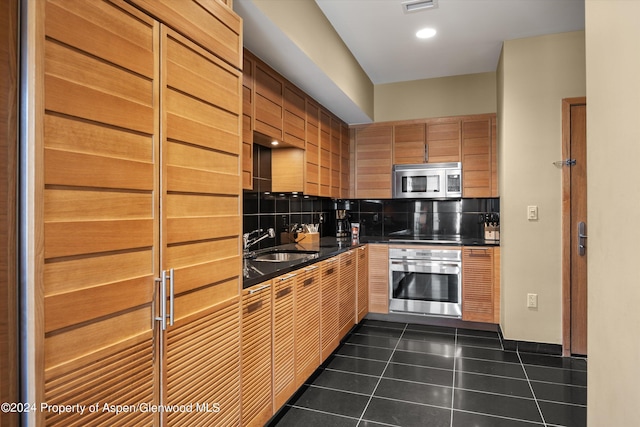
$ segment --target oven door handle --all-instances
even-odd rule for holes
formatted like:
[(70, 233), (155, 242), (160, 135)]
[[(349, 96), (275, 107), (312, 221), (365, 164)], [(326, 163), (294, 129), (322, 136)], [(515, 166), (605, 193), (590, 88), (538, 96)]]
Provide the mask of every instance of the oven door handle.
[(459, 267), (462, 265), (459, 263), (450, 262), (432, 261), (409, 261), (405, 260), (401, 261), (395, 260), (391, 260), (391, 265), (401, 265), (424, 266), (430, 267), (435, 266), (439, 266)]

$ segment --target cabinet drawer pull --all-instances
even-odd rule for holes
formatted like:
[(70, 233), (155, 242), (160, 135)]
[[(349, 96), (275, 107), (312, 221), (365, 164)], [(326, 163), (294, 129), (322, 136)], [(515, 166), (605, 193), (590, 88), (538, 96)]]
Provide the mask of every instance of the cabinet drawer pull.
[(335, 268), (331, 268), (329, 269), (324, 273), (327, 275), (333, 274), (335, 270)]
[(310, 278), (306, 279), (303, 283), (304, 288), (305, 287), (314, 283), (314, 278)]
[(349, 260), (347, 260), (346, 264), (347, 266), (351, 266), (353, 262), (350, 258)]
[(247, 306), (247, 313), (251, 313), (258, 310), (262, 307), (263, 303), (263, 301), (261, 300), (259, 300), (252, 303)]
[(276, 294), (276, 299), (279, 298), (283, 297), (291, 293), (292, 289), (291, 287), (287, 287), (278, 291)]
[(297, 275), (295, 274), (289, 274), (289, 275), (282, 277), (279, 279), (281, 282), (295, 277)]
[(305, 268), (304, 271), (308, 271), (307, 272), (315, 270), (319, 267), (317, 266), (313, 265), (315, 266), (310, 266)]
[(263, 285), (258, 288), (254, 289), (250, 289), (248, 293), (250, 295), (264, 290), (269, 288), (271, 286), (269, 285)]

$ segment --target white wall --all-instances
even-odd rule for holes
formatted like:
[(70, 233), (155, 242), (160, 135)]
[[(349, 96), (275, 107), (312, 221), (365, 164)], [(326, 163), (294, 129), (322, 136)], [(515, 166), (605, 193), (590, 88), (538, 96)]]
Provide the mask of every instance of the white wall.
[[(502, 328), (506, 339), (562, 344), (561, 219), (561, 170), (552, 163), (561, 159), (562, 135), (562, 114), (561, 103), (563, 98), (584, 96), (586, 92), (584, 32), (572, 32), (545, 36), (505, 41), (498, 72), (498, 96), (499, 180), (501, 204), (501, 266)], [(526, 293), (538, 293), (538, 309), (526, 308)], [(539, 209), (539, 220), (527, 221), (527, 205), (536, 205)]]
[(586, 4), (588, 195), (588, 287), (588, 425), (593, 427), (604, 426), (629, 427), (640, 425), (640, 395), (638, 385), (640, 377), (640, 308), (640, 228), (638, 220), (640, 216), (640, 93), (640, 2), (625, 0), (587, 0)]

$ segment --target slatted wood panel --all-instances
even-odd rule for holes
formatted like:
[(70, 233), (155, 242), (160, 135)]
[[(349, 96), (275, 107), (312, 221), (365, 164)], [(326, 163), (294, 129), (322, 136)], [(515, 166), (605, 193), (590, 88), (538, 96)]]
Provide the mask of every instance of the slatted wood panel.
[(331, 115), (331, 197), (336, 198), (340, 198), (341, 194), (341, 134), (340, 121), (335, 117)]
[(389, 276), (388, 245), (375, 244), (373, 245), (368, 245), (369, 269), (369, 293), (368, 298), (369, 312), (376, 313), (388, 313), (389, 303)]
[(271, 281), (253, 286), (243, 291), (242, 308), (242, 361), (241, 378), (242, 426), (263, 426), (273, 414), (272, 365), (272, 298)]
[(352, 250), (339, 255), (340, 259), (339, 293), (339, 334), (340, 338), (346, 335), (355, 324), (356, 310), (357, 271), (356, 251)]
[(349, 127), (345, 123), (341, 123), (341, 167), (340, 190), (340, 197), (344, 199), (349, 199), (350, 181), (350, 134)]
[(284, 113), (283, 103), (284, 87), (284, 83), (278, 74), (265, 64), (258, 60), (255, 62), (254, 75), (255, 79), (254, 83), (255, 94), (254, 117), (254, 130), (282, 142), (283, 136), (282, 132)]
[(320, 195), (320, 151), (319, 106), (308, 99), (306, 101), (306, 147), (305, 152), (306, 160), (305, 183), (305, 194), (315, 196)]
[(288, 274), (274, 279), (273, 292), (274, 305), (273, 314), (273, 380), (274, 402), (274, 412), (278, 410), (289, 398), (296, 389), (295, 378), (295, 352), (294, 327), (295, 323), (294, 312), (294, 294), (296, 283), (296, 274)]
[(429, 120), (426, 125), (427, 135), (426, 136), (428, 161), (429, 163), (450, 162), (461, 162), (461, 120), (458, 118), (444, 118)]
[(295, 356), (296, 376), (295, 387), (298, 388), (304, 383), (320, 364), (320, 270), (317, 264), (303, 269), (298, 275), (295, 292)]
[(495, 114), (491, 118), (491, 197), (499, 197), (498, 171), (497, 160), (497, 120)]
[(425, 146), (426, 142), (425, 123), (416, 123), (418, 124), (395, 125), (393, 128), (393, 164), (416, 164), (425, 162)]
[[(108, 402), (114, 404), (152, 403), (155, 391), (153, 361), (154, 348), (151, 305), (159, 259), (154, 251), (160, 227), (158, 212), (156, 162), (159, 156), (159, 117), (155, 108), (158, 97), (157, 45), (159, 34), (157, 24), (132, 7), (118, 3), (50, 0), (44, 7), (44, 102), (46, 111), (42, 125), (44, 140), (44, 265), (43, 270), (44, 298), (44, 376), (46, 401), (51, 404)], [(47, 425), (150, 425), (155, 416), (148, 413), (122, 414), (116, 417), (107, 411), (93, 417), (78, 419), (72, 414), (56, 415), (46, 412)]]
[(494, 264), (492, 248), (463, 248), (462, 258), (463, 276), (463, 304), (462, 308), (463, 320), (483, 322), (494, 322), (494, 294), (493, 289), (494, 283), (493, 272)]
[(254, 60), (247, 50), (244, 50), (243, 69), (243, 90), (242, 94), (243, 100), (242, 147), (243, 189), (253, 189), (253, 123), (254, 93), (253, 68)]
[(339, 342), (339, 287), (338, 283), (339, 277), (339, 261), (338, 257), (334, 257), (322, 262), (321, 263), (321, 349), (321, 362), (325, 360), (333, 351), (337, 346)]
[(464, 119), (462, 125), (462, 156), (463, 178), (463, 197), (492, 197), (492, 185), (491, 181), (492, 173), (492, 155), (491, 116), (482, 118)]
[(358, 128), (355, 135), (356, 145), (356, 180), (355, 184), (356, 198), (391, 198), (392, 146), (392, 125), (386, 126), (371, 126)]
[[(167, 424), (173, 426), (214, 425), (219, 426), (237, 426), (240, 422), (240, 315), (239, 298), (215, 307), (210, 307), (168, 328), (166, 336), (166, 363), (168, 367), (166, 374), (166, 405), (194, 405), (193, 412), (177, 412), (165, 413)], [(209, 404), (209, 410), (195, 410), (195, 403), (202, 405)], [(178, 299), (175, 304), (186, 303)], [(216, 412), (216, 403), (221, 410)], [(207, 297), (201, 294), (200, 298)]]
[(331, 117), (328, 112), (321, 108), (320, 111), (320, 174), (320, 196), (331, 197)]
[(283, 140), (286, 145), (304, 149), (305, 147), (305, 95), (293, 86), (285, 83), (284, 90), (284, 108), (283, 131)]
[(358, 323), (365, 317), (368, 312), (368, 267), (368, 245), (359, 247), (356, 249), (357, 257), (357, 291), (356, 306), (357, 312), (356, 323)]

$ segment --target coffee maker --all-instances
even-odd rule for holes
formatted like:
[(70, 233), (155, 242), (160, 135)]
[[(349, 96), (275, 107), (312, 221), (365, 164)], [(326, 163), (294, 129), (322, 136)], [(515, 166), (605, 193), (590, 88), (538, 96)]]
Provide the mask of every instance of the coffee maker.
[(334, 206), (336, 222), (336, 239), (339, 241), (346, 241), (350, 240), (351, 236), (351, 226), (348, 219), (349, 215), (350, 206), (350, 202), (347, 200), (334, 200)]

